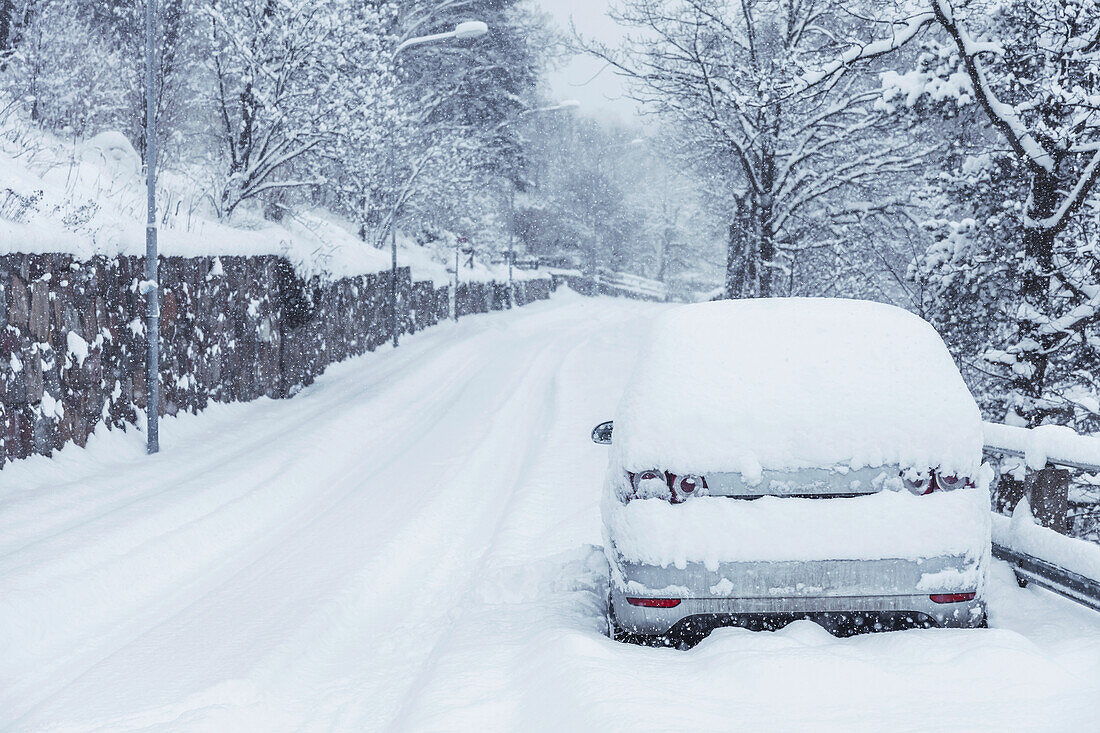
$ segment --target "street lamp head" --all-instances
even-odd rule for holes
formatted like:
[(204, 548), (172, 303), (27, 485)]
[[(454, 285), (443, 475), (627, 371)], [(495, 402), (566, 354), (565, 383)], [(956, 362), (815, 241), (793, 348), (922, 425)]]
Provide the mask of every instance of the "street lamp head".
[(460, 40), (473, 39), (485, 35), (488, 31), (488, 27), (486, 23), (481, 21), (465, 21), (456, 25), (453, 33), (455, 38)]
[(578, 100), (572, 99), (568, 100), (563, 100), (558, 106), (564, 109), (576, 109), (581, 107), (581, 104)]
[(447, 32), (409, 38), (398, 45), (393, 54), (395, 60), (402, 52), (410, 47), (454, 39), (473, 39), (485, 35), (488, 31), (488, 25), (481, 21), (466, 21), (456, 25), (455, 29)]

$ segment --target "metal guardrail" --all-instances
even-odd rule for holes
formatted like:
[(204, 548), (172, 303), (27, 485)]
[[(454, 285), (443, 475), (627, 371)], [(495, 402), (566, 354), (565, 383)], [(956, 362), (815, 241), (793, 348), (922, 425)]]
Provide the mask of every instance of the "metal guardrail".
[[(1060, 443), (1060, 449), (1050, 451), (1041, 445), (1045, 467), (1030, 471), (1025, 485), (1032, 505), (1046, 503), (1048, 509), (1055, 509), (1063, 514), (1068, 504), (1068, 473), (1051, 467), (1079, 469), (1091, 473), (1100, 473), (1100, 464), (1082, 458), (1081, 453), (1090, 458), (1096, 453), (1086, 443), (1090, 440), (1100, 440), (1086, 436), (1074, 436), (1068, 446)], [(1100, 612), (1100, 582), (1061, 567), (1047, 560), (993, 542), (993, 556), (1012, 564), (1020, 586), (1032, 582)], [(984, 452), (1027, 459), (1028, 442), (1032, 436), (1029, 429), (986, 423)], [(1043, 474), (1053, 473), (1061, 476), (1050, 476), (1044, 481), (1036, 480)], [(1052, 504), (1049, 500), (1051, 491), (1061, 494)]]
[[(984, 423), (988, 428), (984, 437), (984, 452), (989, 453), (995, 453), (1017, 457), (1027, 458), (1026, 450), (1018, 445), (1019, 439), (1030, 431), (1026, 428), (1019, 428), (991, 423)], [(1078, 469), (1093, 473), (1100, 473), (1100, 464), (1083, 460), (1072, 456), (1059, 456), (1047, 454), (1046, 459), (1047, 464)], [(1096, 440), (1100, 442), (1100, 438), (1089, 436), (1077, 436), (1081, 440)], [(1007, 440), (1008, 437), (1016, 437), (1018, 440)], [(1012, 431), (1010, 435), (1005, 435), (1008, 431)], [(1017, 445), (1010, 445), (1015, 441)]]
[(594, 296), (599, 294), (655, 301), (665, 301), (668, 297), (668, 290), (666, 285), (662, 283), (626, 273), (599, 272), (592, 275), (587, 275), (575, 270), (560, 270), (550, 269), (550, 275), (556, 281), (564, 282), (581, 295)]
[[(1092, 473), (1100, 473), (1100, 465), (1081, 461), (1077, 461), (1070, 459), (1058, 459), (1047, 457), (1047, 463), (1053, 465), (1083, 470)], [(996, 446), (987, 444), (984, 449), (986, 453), (994, 453), (1016, 457), (1026, 458), (1026, 452), (1021, 450)]]
[(668, 292), (667, 287), (664, 283), (628, 273), (624, 273), (601, 269), (596, 275), (595, 279), (599, 289), (610, 293), (626, 295), (632, 297), (656, 300), (666, 300)]
[(1045, 560), (993, 543), (993, 556), (1012, 564), (1018, 581), (1022, 586), (1032, 582), (1100, 612), (1100, 582), (1067, 570)]

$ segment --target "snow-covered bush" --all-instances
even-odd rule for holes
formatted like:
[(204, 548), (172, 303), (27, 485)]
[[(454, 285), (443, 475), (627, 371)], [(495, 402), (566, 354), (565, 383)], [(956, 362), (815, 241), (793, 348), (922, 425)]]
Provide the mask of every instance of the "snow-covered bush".
[(124, 115), (127, 89), (118, 73), (122, 58), (118, 50), (110, 47), (76, 12), (73, 4), (66, 2), (51, 2), (38, 5), (21, 31), (21, 41), (14, 49), (0, 78), (9, 89), (10, 93), (28, 109), (33, 120), (55, 132), (79, 137), (106, 128), (118, 127)]

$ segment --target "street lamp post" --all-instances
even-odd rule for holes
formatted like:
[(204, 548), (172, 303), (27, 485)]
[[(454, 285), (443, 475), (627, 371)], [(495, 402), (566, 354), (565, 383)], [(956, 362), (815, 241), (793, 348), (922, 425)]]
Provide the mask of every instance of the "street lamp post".
[(454, 256), (455, 254), (454, 265), (453, 292), (451, 303), (451, 314), (454, 321), (457, 322), (459, 317), (458, 310), (459, 269), (460, 265), (460, 247), (468, 241), (466, 237), (460, 236), (455, 237)]
[[(395, 50), (392, 58), (395, 63), (401, 53), (411, 47), (455, 39), (466, 40), (481, 37), (488, 32), (488, 25), (481, 21), (472, 20), (458, 23), (452, 31), (410, 38), (402, 42)], [(396, 233), (397, 201), (395, 200), (389, 223), (391, 250), (391, 299), (392, 321), (392, 342), (395, 349), (399, 343), (400, 319), (398, 309), (398, 263)], [(396, 155), (391, 141), (390, 149), (391, 169), (392, 174), (396, 179)]]
[(508, 303), (509, 309), (514, 308), (515, 304), (514, 299), (514, 294), (513, 271), (515, 256), (514, 246), (515, 234), (515, 187), (514, 182), (509, 186), (509, 238), (508, 261)]
[(156, 165), (155, 96), (154, 92), (155, 72), (154, 44), (156, 5), (154, 0), (146, 0), (146, 50), (145, 59), (146, 85), (145, 94), (146, 116), (146, 166), (147, 212), (145, 278), (142, 288), (146, 298), (146, 335), (147, 341), (146, 386), (147, 454), (159, 453), (159, 305), (158, 252), (155, 191)]

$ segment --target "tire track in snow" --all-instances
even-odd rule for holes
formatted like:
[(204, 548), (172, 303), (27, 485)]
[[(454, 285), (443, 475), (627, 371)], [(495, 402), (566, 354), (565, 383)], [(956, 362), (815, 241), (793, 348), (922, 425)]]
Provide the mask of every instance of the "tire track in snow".
[[(487, 548), (511, 506), (510, 496), (520, 481), (515, 477), (530, 465), (526, 459), (541, 440), (539, 427), (523, 420), (524, 415), (535, 414), (540, 425), (548, 421), (543, 407), (562, 358), (562, 343), (570, 350), (577, 334), (590, 328), (586, 326), (556, 338), (553, 345), (538, 349), (538, 355), (523, 368), (507, 368), (518, 377), (516, 384), (506, 389), (507, 399), (493, 410), (493, 425), (478, 438), (473, 453), (466, 456), (457, 475), (476, 476), (491, 489), (486, 493), (458, 480), (446, 492), (460, 503), (467, 504), (475, 495), (480, 502), (475, 509), (456, 515), (456, 507), (437, 495), (402, 532), (388, 539), (381, 558), (371, 564), (379, 569), (362, 588), (351, 591), (352, 596), (369, 593), (369, 588), (382, 588), (415, 606), (420, 598), (428, 599), (429, 607), (438, 609), (432, 618), (417, 614), (399, 619), (395, 628), (393, 618), (372, 618), (369, 624), (381, 627), (383, 634), (408, 641), (408, 636), (444, 637), (454, 610), (465, 596)], [(363, 680), (359, 686), (346, 686), (333, 714), (349, 723), (343, 727), (374, 729), (391, 715), (383, 714), (385, 708), (395, 708), (409, 694), (400, 688), (414, 684), (420, 669), (430, 661), (431, 651), (415, 652), (402, 643), (387, 651), (369, 642), (350, 657), (369, 658), (371, 667), (385, 669), (385, 680)], [(424, 537), (444, 536), (452, 534), (446, 545), (460, 544), (461, 553), (445, 553), (442, 545), (430, 547), (419, 562), (408, 563), (409, 544), (421, 544)], [(500, 447), (512, 444), (507, 435), (518, 431), (529, 438), (523, 450), (513, 450), (511, 460), (502, 459)], [(411, 579), (424, 585), (422, 593), (403, 594), (399, 589)], [(457, 529), (470, 533), (470, 537), (454, 537), (455, 522), (459, 516), (466, 521)], [(484, 468), (507, 460), (509, 466), (497, 466), (490, 475)], [(355, 616), (358, 605), (353, 602), (345, 604)], [(344, 670), (331, 676), (342, 679), (351, 674)], [(306, 639), (317, 638), (314, 633), (304, 633)], [(403, 557), (400, 565), (390, 559)], [(450, 555), (448, 561), (432, 562)], [(393, 657), (404, 657), (404, 665)], [(423, 655), (427, 660), (411, 659)]]
[[(518, 491), (522, 489), (534, 469), (532, 458), (537, 457), (556, 411), (557, 379), (557, 369), (540, 403), (543, 416), (528, 434), (530, 438), (527, 443), (523, 454), (525, 459), (521, 464), (519, 473), (511, 483), (510, 496), (500, 512), (486, 547), (480, 554), (470, 574), (469, 583), (475, 583), (478, 576), (484, 572), (488, 558), (496, 544), (500, 533), (518, 500)], [(436, 670), (438, 662), (454, 630), (453, 621), (439, 636), (432, 645), (430, 651), (420, 665), (416, 675), (402, 695), (400, 706), (387, 727), (392, 730), (407, 714)], [(558, 362), (559, 367), (581, 346), (574, 346)], [(468, 588), (462, 595), (466, 600), (472, 591)], [(463, 599), (455, 604), (460, 608), (465, 604)]]
[[(96, 653), (79, 674), (64, 682), (59, 669), (45, 669), (57, 694), (86, 675), (88, 671), (120, 655), (146, 635), (183, 614), (192, 606), (201, 604), (214, 589), (226, 586), (247, 569), (265, 558), (261, 550), (239, 558), (227, 558), (228, 567), (236, 569), (228, 575), (218, 566), (228, 547), (212, 549), (208, 565), (191, 569), (182, 577), (177, 569), (172, 581), (177, 587), (165, 598), (146, 592), (154, 604), (152, 609), (138, 608), (140, 616), (112, 632), (103, 631), (98, 646), (107, 648), (107, 654)], [(477, 373), (478, 366), (472, 356), (483, 350), (480, 337), (456, 342), (436, 359), (404, 366), (405, 371), (400, 373), (400, 379), (382, 391), (376, 382), (354, 393), (376, 392), (387, 405), (380, 408), (371, 402), (356, 407), (354, 412), (384, 415), (398, 405), (405, 408), (418, 422), (411, 426), (414, 431), (423, 425), (431, 413), (416, 408), (447, 401), (449, 396), (448, 386), (461, 387), (466, 377)], [(203, 524), (218, 520), (223, 524), (234, 517), (225, 516), (235, 506), (264, 491), (264, 483), (243, 482), (247, 490), (199, 517), (144, 540), (140, 547), (150, 549), (149, 559), (153, 564), (162, 558), (156, 551), (166, 540), (182, 536), (182, 546), (187, 547), (187, 529), (194, 528), (193, 544), (201, 543)], [(361, 456), (349, 456), (340, 474), (322, 480), (321, 474), (305, 485), (310, 489), (331, 486), (327, 493), (309, 497), (310, 502), (322, 507), (312, 515), (320, 514), (328, 504), (355, 490), (358, 484), (341, 481), (362, 472)], [(269, 550), (286, 540), (286, 534), (262, 535), (278, 533), (278, 527), (269, 525), (257, 528), (252, 536), (239, 537), (237, 545), (244, 546), (259, 540)], [(224, 477), (219, 486), (234, 485), (238, 478), (255, 469), (254, 452), (249, 462), (237, 464), (229, 477)], [(367, 439), (379, 439), (392, 432), (392, 427), (381, 420)], [(419, 389), (423, 381), (432, 381), (443, 387), (442, 392), (426, 393)], [(292, 528), (299, 527), (307, 518), (300, 514), (284, 513)], [(308, 419), (332, 419), (329, 409), (316, 409)], [(109, 566), (115, 566), (134, 555), (132, 551), (119, 558), (110, 557)], [(105, 573), (118, 577), (122, 574), (107, 566)], [(32, 687), (33, 678), (24, 678), (22, 687)], [(182, 581), (186, 578), (195, 578), (198, 586)], [(340, 415), (345, 419), (355, 421), (354, 416)], [(452, 369), (451, 363), (459, 364), (460, 369)], [(294, 464), (293, 457), (284, 462)]]
[[(9, 713), (14, 712), (27, 700), (19, 689), (53, 688), (51, 695), (61, 691), (92, 669), (118, 654), (153, 629), (179, 615), (181, 602), (192, 606), (208, 594), (200, 586), (224, 585), (233, 579), (225, 579), (221, 563), (242, 568), (263, 555), (256, 553), (251, 561), (225, 557), (227, 547), (215, 547), (210, 551), (207, 563), (182, 570), (178, 564), (164, 569), (170, 571), (173, 588), (163, 597), (147, 589), (138, 602), (134, 602), (126, 616), (116, 604), (108, 608), (115, 630), (97, 629), (94, 649), (83, 651), (84, 661), (74, 665), (83, 669), (80, 673), (67, 675), (63, 671), (66, 667), (73, 668), (75, 660), (65, 658), (65, 649), (59, 649), (48, 656), (51, 660), (33, 671), (18, 675), (19, 684), (13, 685), (11, 704), (2, 706)], [(240, 517), (230, 514), (235, 507), (261, 498), (272, 472), (266, 469), (257, 481), (239, 481), (256, 470), (255, 454), (251, 454), (252, 461), (231, 463), (232, 469), (220, 469), (222, 481), (213, 487), (213, 492), (229, 486), (246, 487), (196, 517), (172, 524), (162, 532), (149, 532), (139, 544), (121, 552), (111, 551), (102, 559), (87, 546), (80, 548), (84, 554), (94, 555), (89, 561), (98, 564), (81, 570), (85, 574), (96, 570), (108, 578), (141, 578), (132, 568), (136, 557), (156, 565), (164, 556), (163, 545), (178, 536), (181, 552), (185, 552), (188, 544), (202, 545), (204, 525), (214, 522), (242, 526)], [(47, 597), (40, 580), (33, 585), (33, 599), (21, 599), (14, 593), (6, 593), (0, 605), (34, 623), (42, 623), (38, 614), (28, 614), (29, 603), (36, 602), (47, 606), (76, 605), (76, 600), (63, 604)], [(269, 524), (255, 527), (251, 535), (243, 533), (237, 539), (237, 546), (247, 545), (251, 542), (262, 542), (269, 548), (285, 537), (277, 532), (279, 527)], [(108, 541), (121, 533), (129, 543), (132, 539), (133, 526), (127, 526), (106, 537)], [(52, 585), (60, 594), (71, 595), (63, 576)], [(4, 576), (4, 588), (12, 588), (20, 580), (17, 574)], [(183, 497), (189, 497), (185, 486), (170, 483), (170, 488)], [(329, 408), (313, 410), (307, 421), (329, 414)], [(302, 519), (301, 515), (287, 512), (283, 518), (295, 523)], [(39, 570), (47, 574), (54, 561), (51, 557)], [(356, 465), (353, 457), (345, 473), (355, 474)], [(61, 555), (60, 561), (67, 562), (73, 558), (72, 553), (55, 553)], [(453, 374), (456, 383), (473, 368)], [(460, 348), (467, 350), (477, 348), (467, 343), (459, 343)], [(328, 483), (339, 491), (344, 484), (334, 481)], [(424, 403), (440, 398), (422, 394)], [(409, 391), (395, 388), (400, 400)], [(202, 469), (201, 474), (217, 471), (217, 466)], [(425, 368), (438, 368), (438, 362), (428, 361)], [(196, 497), (191, 495), (183, 504), (194, 504)], [(282, 465), (293, 464), (296, 457), (289, 457)], [(378, 390), (376, 385), (359, 391)], [(12, 633), (13, 629), (9, 624), (4, 633)], [(388, 391), (382, 395), (393, 399), (392, 393)], [(378, 433), (384, 433), (388, 428), (380, 427)], [(265, 540), (264, 534), (277, 533)], [(154, 580), (150, 585), (154, 590), (157, 586)]]
[[(0, 514), (12, 527), (0, 542), (0, 559), (13, 556), (109, 516), (173, 492), (182, 483), (215, 475), (233, 462), (247, 462), (271, 442), (279, 440), (287, 432), (287, 416), (299, 430), (323, 419), (342, 404), (365, 399), (411, 365), (436, 363), (437, 359), (422, 358), (439, 345), (430, 337), (442, 334), (431, 333), (414, 336), (395, 356), (384, 350), (351, 361), (369, 361), (364, 372), (347, 372), (348, 363), (332, 366), (320, 383), (306, 388), (295, 399), (296, 410), (288, 412), (283, 401), (263, 399), (230, 405), (215, 403), (197, 419), (215, 423), (199, 450), (194, 446), (180, 446), (169, 430), (166, 447), (159, 456), (143, 457), (143, 446), (135, 442), (127, 460), (92, 461), (76, 446), (62, 451), (53, 460), (38, 456), (8, 465), (0, 477)], [(107, 478), (111, 494), (103, 494), (99, 503), (88, 505), (89, 512), (65, 524), (56, 524), (60, 510), (44, 518), (38, 513), (28, 515), (39, 522), (20, 534), (24, 517), (19, 514), (20, 498), (27, 499), (34, 509), (44, 493), (64, 495), (96, 481), (96, 474)], [(189, 461), (171, 461), (171, 453), (181, 450), (199, 454)], [(81, 509), (81, 505), (68, 497), (54, 509)], [(470, 345), (464, 339), (444, 346), (447, 351), (468, 349)], [(148, 491), (152, 482), (163, 487), (160, 491)], [(79, 480), (68, 478), (70, 472), (78, 472)], [(42, 519), (57, 525), (43, 528)], [(484, 328), (472, 338), (483, 338)], [(197, 417), (185, 414), (184, 419), (193, 421)], [(27, 544), (16, 544), (22, 536)]]
[[(530, 589), (522, 586), (543, 571), (553, 571), (555, 546), (571, 547), (568, 533), (545, 546), (542, 541), (551, 526), (561, 526), (563, 508), (578, 506), (590, 511), (603, 479), (604, 452), (587, 444), (589, 424), (609, 416), (617, 394), (616, 386), (630, 366), (628, 356), (633, 353), (634, 328), (625, 328), (627, 344), (617, 355), (622, 363), (610, 358), (609, 332), (622, 339), (624, 326), (638, 319), (639, 312), (626, 313), (597, 331), (590, 331), (585, 340), (562, 354), (544, 403), (546, 416), (537, 434), (539, 438), (529, 444), (524, 469), (516, 478), (507, 510), (502, 516), (484, 552), (459, 610), (460, 617), (437, 640), (416, 682), (406, 694), (400, 711), (389, 723), (388, 730), (401, 731), (425, 723), (421, 708), (430, 708), (426, 701), (440, 696), (440, 689), (469, 709), (487, 701), (467, 697), (468, 688), (484, 690), (483, 680), (474, 682), (461, 675), (455, 676), (455, 657), (461, 658), (461, 649), (470, 646), (470, 640), (462, 637), (485, 609), (486, 595), (503, 589), (493, 587), (501, 577), (509, 577), (519, 583), (503, 592), (505, 596), (526, 596)], [(483, 717), (505, 727), (504, 709), (497, 709), (497, 702), (488, 701), (490, 712), (481, 709), (461, 722), (451, 719), (443, 725), (458, 729)], [(591, 402), (598, 393), (611, 396), (596, 420), (577, 407)], [(500, 653), (503, 640), (495, 638), (485, 656)], [(588, 461), (577, 462), (572, 447), (578, 442)], [(507, 570), (523, 567), (523, 579)], [(583, 540), (576, 544), (583, 555), (586, 551)], [(507, 674), (507, 664), (501, 664), (500, 673)], [(510, 602), (502, 597), (495, 600), (505, 605)], [(593, 524), (598, 523), (598, 513), (592, 515)], [(499, 703), (500, 708), (508, 708), (506, 700)], [(563, 373), (572, 371), (564, 380)]]

